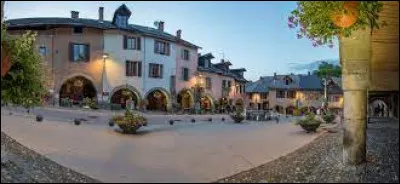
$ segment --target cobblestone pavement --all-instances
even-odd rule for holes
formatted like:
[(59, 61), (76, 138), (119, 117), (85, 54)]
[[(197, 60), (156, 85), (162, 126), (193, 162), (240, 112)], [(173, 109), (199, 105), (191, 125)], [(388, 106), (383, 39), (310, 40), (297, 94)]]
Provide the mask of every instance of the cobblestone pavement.
[(216, 182), (257, 182), (261, 183), (270, 182), (351, 182), (374, 183), (399, 183), (399, 122), (392, 120), (386, 121), (376, 120), (368, 124), (367, 135), (367, 162), (357, 166), (344, 165), (342, 161), (342, 130), (338, 133), (326, 133), (316, 139), (311, 143), (286, 156), (280, 158), (260, 166), (220, 180)]
[(23, 146), (2, 132), (1, 133), (1, 183), (70, 183), (93, 183), (98, 181), (61, 166), (52, 161)]

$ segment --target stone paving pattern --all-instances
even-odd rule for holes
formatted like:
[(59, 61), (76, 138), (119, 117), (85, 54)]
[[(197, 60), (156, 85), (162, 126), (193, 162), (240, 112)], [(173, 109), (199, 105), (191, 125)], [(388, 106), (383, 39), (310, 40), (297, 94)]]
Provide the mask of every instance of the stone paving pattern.
[(260, 166), (217, 181), (215, 182), (257, 182), (261, 183), (270, 182), (339, 182), (386, 183), (399, 183), (399, 122), (394, 120), (388, 121), (381, 121), (377, 120), (368, 124), (367, 135), (367, 162), (357, 166), (344, 165), (342, 161), (342, 130), (338, 133), (326, 133), (316, 139), (310, 144), (301, 148), (290, 154)]
[(1, 183), (97, 183), (98, 181), (78, 173), (70, 169), (64, 167), (48, 159), (25, 147), (20, 144), (5, 134), (6, 133), (1, 132)]

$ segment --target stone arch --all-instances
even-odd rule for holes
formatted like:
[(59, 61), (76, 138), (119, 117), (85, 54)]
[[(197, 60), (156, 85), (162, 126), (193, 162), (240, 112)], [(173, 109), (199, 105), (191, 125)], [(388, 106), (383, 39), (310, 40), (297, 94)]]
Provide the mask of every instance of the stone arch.
[(64, 83), (72, 78), (76, 77), (81, 76), (92, 82), (92, 83), (95, 88), (97, 93), (98, 92), (102, 90), (99, 90), (97, 85), (96, 85), (94, 81), (95, 81), (94, 78), (89, 75), (79, 72), (80, 73), (76, 73), (70, 74), (62, 79), (59, 83), (58, 82), (54, 92), (57, 94), (59, 94), (60, 91), (62, 86)]
[[(147, 91), (147, 92), (144, 97), (148, 102), (147, 109), (152, 110), (156, 110), (169, 111), (171, 108), (171, 96), (168, 92), (168, 91), (163, 88), (159, 87), (155, 87)], [(160, 92), (164, 96), (160, 97), (165, 101), (163, 104), (159, 105), (156, 104), (156, 102), (151, 95), (155, 93), (156, 91)]]
[[(180, 106), (181, 109), (188, 108), (193, 108), (195, 103), (194, 95), (192, 90), (188, 88), (184, 88), (182, 89), (181, 89), (179, 93), (177, 95), (177, 101)], [(188, 102), (183, 101), (185, 100), (183, 96), (186, 92), (189, 96), (187, 98)], [(188, 105), (186, 105), (184, 104), (188, 103)]]
[[(98, 90), (94, 84), (93, 80), (91, 77), (79, 75), (80, 74), (73, 74), (69, 77), (65, 78), (61, 84), (60, 83), (57, 92), (59, 99), (60, 106), (61, 105), (65, 105), (69, 103), (72, 99), (73, 104), (78, 104), (83, 101), (84, 98), (89, 98), (93, 100), (97, 101), (97, 96)], [(78, 86), (75, 84), (79, 84)]]
[[(389, 109), (387, 104), (383, 98), (375, 98), (370, 100), (369, 110), (370, 112), (370, 116), (388, 116), (389, 114)], [(383, 112), (379, 111), (378, 107), (383, 107)]]
[[(114, 87), (114, 88), (110, 94), (110, 103), (116, 104), (120, 104), (123, 109), (126, 105), (124, 102), (119, 102), (118, 103), (117, 98), (122, 95), (120, 94), (122, 90), (127, 89), (132, 92), (132, 94), (135, 96), (132, 96), (132, 100), (134, 101), (135, 108), (136, 108), (139, 102), (142, 98), (141, 94), (140, 93), (134, 86), (128, 85), (119, 85), (121, 86)], [(123, 99), (126, 100), (128, 99)]]

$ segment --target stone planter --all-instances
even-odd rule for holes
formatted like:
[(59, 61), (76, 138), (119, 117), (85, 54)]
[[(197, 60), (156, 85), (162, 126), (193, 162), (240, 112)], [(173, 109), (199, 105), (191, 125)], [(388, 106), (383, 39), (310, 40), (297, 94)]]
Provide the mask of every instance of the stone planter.
[(313, 124), (309, 125), (300, 125), (307, 133), (312, 132), (316, 132), (317, 128), (321, 125), (319, 124)]
[(129, 134), (135, 134), (137, 130), (141, 127), (140, 125), (134, 126), (129, 126), (125, 124), (118, 124), (119, 128), (124, 132), (122, 133)]
[(241, 116), (231, 115), (231, 117), (234, 121), (236, 123), (240, 123), (244, 120), (244, 116)]

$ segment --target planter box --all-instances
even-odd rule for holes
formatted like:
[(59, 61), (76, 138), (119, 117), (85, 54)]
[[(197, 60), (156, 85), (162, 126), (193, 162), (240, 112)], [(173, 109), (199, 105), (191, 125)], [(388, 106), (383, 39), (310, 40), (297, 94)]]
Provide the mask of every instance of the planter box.
[(128, 134), (132, 134), (136, 133), (137, 130), (141, 127), (140, 125), (132, 127), (133, 126), (129, 126), (122, 124), (118, 124), (118, 125), (123, 132), (123, 133)]
[(245, 119), (244, 116), (237, 116), (231, 115), (231, 117), (234, 121), (235, 123), (239, 123), (243, 121)]
[(317, 128), (321, 125), (319, 124), (316, 124), (312, 125), (300, 125), (307, 133), (312, 132), (316, 132)]

